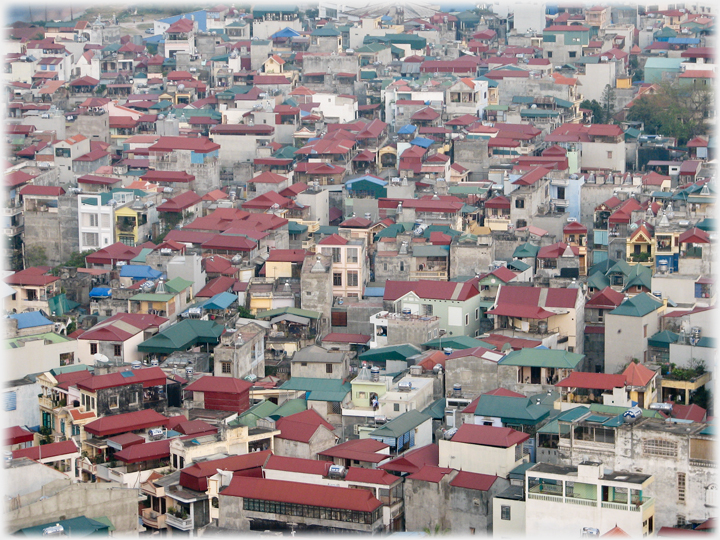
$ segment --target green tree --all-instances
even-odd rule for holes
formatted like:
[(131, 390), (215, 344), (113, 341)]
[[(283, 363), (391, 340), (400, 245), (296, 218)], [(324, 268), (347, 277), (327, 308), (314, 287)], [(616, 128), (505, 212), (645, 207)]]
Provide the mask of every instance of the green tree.
[(608, 123), (611, 121), (615, 108), (615, 103), (616, 97), (615, 92), (611, 85), (607, 84), (604, 89), (601, 98), (601, 104), (603, 109), (604, 115), (604, 123)]
[(45, 265), (47, 262), (47, 257), (46, 252), (44, 247), (40, 246), (27, 246), (25, 250), (25, 263), (26, 268)]
[(592, 123), (597, 124), (604, 123), (604, 111), (602, 105), (596, 100), (585, 100), (580, 103), (579, 107), (583, 109), (588, 109), (592, 111)]
[(255, 319), (255, 316), (251, 313), (249, 309), (244, 306), (239, 306), (238, 309), (238, 313), (239, 317), (244, 318), (251, 319)]
[(443, 529), (439, 523), (436, 523), (433, 530), (428, 527), (424, 527), (423, 530), (428, 536), (437, 536), (446, 535), (452, 532), (447, 528)]

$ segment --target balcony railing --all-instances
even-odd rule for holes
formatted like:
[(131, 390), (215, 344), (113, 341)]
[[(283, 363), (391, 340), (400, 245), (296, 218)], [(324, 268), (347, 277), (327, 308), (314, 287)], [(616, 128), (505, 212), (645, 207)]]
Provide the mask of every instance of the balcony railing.
[(410, 272), (410, 280), (421, 279), (442, 279), (446, 280), (448, 277), (448, 273), (444, 270), (439, 271), (414, 271)]
[(162, 529), (166, 528), (166, 514), (162, 514), (148, 508), (142, 510), (142, 519), (144, 524), (152, 528), (157, 529)]
[(177, 529), (185, 531), (189, 531), (194, 528), (193, 523), (193, 519), (190, 517), (183, 519), (172, 515), (171, 513), (165, 514), (166, 518), (165, 522), (167, 526), (171, 526)]

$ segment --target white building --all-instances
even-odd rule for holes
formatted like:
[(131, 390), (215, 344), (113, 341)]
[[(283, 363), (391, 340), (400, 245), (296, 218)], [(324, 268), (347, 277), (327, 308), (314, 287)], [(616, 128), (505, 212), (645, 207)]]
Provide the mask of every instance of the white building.
[(103, 248), (115, 243), (114, 232), (114, 210), (117, 203), (113, 198), (109, 204), (102, 205), (102, 198), (100, 194), (79, 194), (78, 199), (78, 217), (79, 251), (95, 250)]

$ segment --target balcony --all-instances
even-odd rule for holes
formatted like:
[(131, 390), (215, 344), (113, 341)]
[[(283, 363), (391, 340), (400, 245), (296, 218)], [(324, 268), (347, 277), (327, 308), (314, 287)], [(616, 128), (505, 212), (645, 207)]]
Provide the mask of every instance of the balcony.
[(17, 206), (7, 206), (3, 208), (3, 215), (6, 216), (11, 216), (20, 214), (23, 212), (23, 208), (21, 204)]
[(154, 529), (166, 529), (166, 514), (161, 514), (149, 508), (142, 509), (142, 518), (143, 524)]
[(427, 280), (442, 280), (447, 281), (448, 277), (447, 270), (439, 270), (426, 270), (410, 271), (410, 280), (418, 280), (422, 279)]
[(493, 231), (507, 231), (509, 226), (511, 222), (508, 216), (508, 218), (493, 217), (495, 218), (485, 218), (485, 226), (489, 227)]
[(188, 517), (184, 519), (180, 517), (175, 516), (168, 512), (165, 516), (166, 517), (165, 521), (166, 525), (184, 531), (190, 531), (194, 529), (193, 517)]
[(568, 187), (569, 185), (569, 179), (551, 179), (550, 185), (560, 187)]

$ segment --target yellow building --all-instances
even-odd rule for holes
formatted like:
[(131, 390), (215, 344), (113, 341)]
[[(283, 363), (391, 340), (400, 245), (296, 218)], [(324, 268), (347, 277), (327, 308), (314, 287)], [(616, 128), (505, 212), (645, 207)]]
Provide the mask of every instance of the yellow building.
[(654, 263), (653, 248), (654, 243), (652, 234), (648, 230), (644, 223), (633, 231), (627, 241), (626, 246), (626, 259), (632, 263), (638, 263), (652, 267)]

